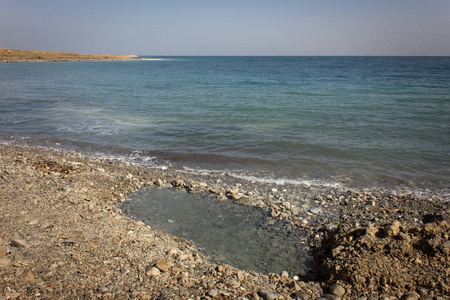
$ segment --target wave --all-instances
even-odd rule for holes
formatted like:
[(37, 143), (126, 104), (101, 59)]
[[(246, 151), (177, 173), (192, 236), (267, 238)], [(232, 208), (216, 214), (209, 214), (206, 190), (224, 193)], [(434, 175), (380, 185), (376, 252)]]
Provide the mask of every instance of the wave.
[(260, 183), (282, 185), (289, 185), (310, 187), (311, 186), (323, 187), (340, 188), (344, 188), (341, 182), (328, 181), (320, 179), (298, 179), (280, 178), (276, 178), (269, 176), (258, 176), (245, 174), (246, 172), (242, 170), (241, 171), (217, 170), (199, 169), (195, 169), (187, 167), (183, 167), (181, 171), (185, 173), (192, 174), (207, 176), (229, 176), (234, 178), (252, 182), (256, 182)]

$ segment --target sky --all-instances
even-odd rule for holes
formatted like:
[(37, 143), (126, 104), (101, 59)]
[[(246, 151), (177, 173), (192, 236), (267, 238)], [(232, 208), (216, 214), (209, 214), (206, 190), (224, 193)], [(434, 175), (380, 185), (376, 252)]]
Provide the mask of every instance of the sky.
[(183, 55), (443, 55), (450, 56), (450, 0), (268, 0), (116, 0), (0, 0), (0, 48), (47, 51), (59, 51), (92, 54)]

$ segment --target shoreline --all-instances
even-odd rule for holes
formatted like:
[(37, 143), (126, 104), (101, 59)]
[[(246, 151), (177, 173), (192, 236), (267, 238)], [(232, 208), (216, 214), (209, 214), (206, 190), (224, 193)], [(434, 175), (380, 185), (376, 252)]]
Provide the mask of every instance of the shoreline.
[(121, 55), (99, 54), (82, 54), (62, 52), (36, 51), (30, 50), (26, 50), (8, 49), (0, 48), (0, 62), (8, 63), (17, 62), (45, 62), (68, 61), (121, 61), (140, 60), (137, 55)]
[[(92, 160), (80, 154), (32, 147), (0, 144), (1, 186), (0, 218), (2, 225), (0, 240), (0, 294), (9, 299), (29, 297), (42, 298), (110, 297), (148, 299), (159, 297), (184, 299), (197, 297), (231, 299), (242, 297), (249, 299), (290, 299), (301, 298), (310, 299), (340, 297), (347, 299), (383, 295), (400, 299), (413, 294), (434, 297), (450, 295), (450, 279), (438, 275), (448, 272), (450, 252), (449, 231), (449, 202), (441, 199), (419, 199), (411, 195), (398, 195), (329, 190), (324, 194), (315, 195), (310, 189), (300, 190), (296, 187), (269, 185), (208, 176), (181, 174), (173, 170), (147, 169), (129, 164), (107, 160)], [(212, 263), (190, 242), (150, 228), (142, 222), (125, 216), (117, 206), (132, 193), (144, 187), (153, 185), (187, 190), (192, 193), (206, 193), (215, 195), (219, 199), (258, 207), (268, 211), (268, 218), (283, 220), (291, 230), (302, 230), (309, 233), (308, 243), (316, 254), (318, 266), (315, 271), (300, 280), (293, 274), (259, 274)]]

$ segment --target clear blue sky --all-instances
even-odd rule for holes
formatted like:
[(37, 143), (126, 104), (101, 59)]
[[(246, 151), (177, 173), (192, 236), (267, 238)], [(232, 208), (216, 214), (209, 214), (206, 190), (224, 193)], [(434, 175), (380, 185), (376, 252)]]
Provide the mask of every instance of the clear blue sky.
[(122, 0), (0, 0), (0, 47), (30, 50), (96, 53), (167, 55), (450, 55), (450, 0), (262, 0)]

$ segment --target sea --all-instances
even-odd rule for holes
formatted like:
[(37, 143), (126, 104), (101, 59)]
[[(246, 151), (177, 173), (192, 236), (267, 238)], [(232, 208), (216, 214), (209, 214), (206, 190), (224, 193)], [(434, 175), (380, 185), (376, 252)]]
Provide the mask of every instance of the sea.
[(278, 56), (191, 56), (171, 57), (141, 55), (142, 60), (128, 61), (0, 63), (0, 140), (5, 143), (19, 143), (81, 152), (94, 157), (119, 159), (154, 168), (173, 169), (187, 173), (234, 177), (238, 179), (278, 185), (312, 186), (345, 189), (380, 189), (415, 193), (423, 196), (450, 199), (450, 57)]

